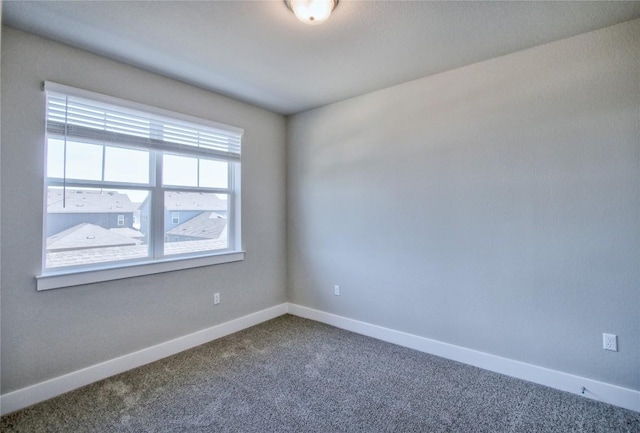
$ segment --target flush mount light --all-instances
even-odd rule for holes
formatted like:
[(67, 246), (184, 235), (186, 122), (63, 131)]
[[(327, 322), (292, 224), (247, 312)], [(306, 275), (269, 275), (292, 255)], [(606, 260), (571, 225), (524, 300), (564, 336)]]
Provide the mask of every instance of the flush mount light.
[(320, 24), (327, 20), (337, 5), (339, 0), (284, 0), (286, 5), (296, 16), (299, 20), (307, 24), (314, 25)]

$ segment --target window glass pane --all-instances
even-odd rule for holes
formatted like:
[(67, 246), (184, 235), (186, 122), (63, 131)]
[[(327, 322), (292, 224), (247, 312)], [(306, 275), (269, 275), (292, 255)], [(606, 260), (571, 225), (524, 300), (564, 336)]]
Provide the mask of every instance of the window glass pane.
[(163, 185), (186, 186), (197, 186), (198, 176), (198, 169), (197, 158), (187, 157), (172, 155), (163, 155)]
[(116, 147), (107, 146), (105, 150), (105, 180), (117, 182), (140, 183), (149, 184), (149, 152)]
[(49, 177), (64, 178), (64, 141), (62, 140), (49, 138), (47, 142), (48, 143), (47, 152), (47, 176)]
[(129, 190), (74, 188), (49, 187), (47, 193), (46, 236), (46, 269), (52, 269), (69, 266), (88, 265), (149, 257), (149, 220), (150, 202), (148, 190)]
[(228, 162), (204, 159), (200, 159), (199, 178), (199, 186), (203, 187), (220, 188), (228, 188)]
[[(178, 114), (173, 116), (168, 112), (137, 104), (134, 110), (127, 104), (116, 104), (114, 100), (78, 90), (68, 91), (66, 86), (45, 82), (47, 96), (46, 161), (45, 186), (47, 190), (44, 215), (44, 275), (88, 270), (117, 268), (164, 259), (177, 260), (189, 257), (226, 252), (238, 245), (240, 225), (235, 223), (233, 212), (240, 204), (240, 186), (235, 179), (239, 177), (242, 130)], [(152, 201), (161, 208), (153, 209)]]
[(228, 194), (180, 192), (170, 191), (165, 193), (164, 238), (164, 255), (170, 255), (194, 253), (228, 248)]
[(103, 146), (72, 141), (68, 141), (66, 155), (66, 177), (70, 179), (95, 180), (102, 180), (102, 158)]

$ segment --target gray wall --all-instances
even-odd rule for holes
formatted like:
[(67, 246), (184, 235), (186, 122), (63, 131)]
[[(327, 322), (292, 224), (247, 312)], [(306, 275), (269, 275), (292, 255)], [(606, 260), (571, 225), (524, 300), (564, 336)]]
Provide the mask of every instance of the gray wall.
[[(288, 121), (288, 250), (289, 298), (294, 303), (477, 350), (640, 390), (640, 19), (393, 87), (290, 117)], [(619, 334), (619, 353), (602, 351), (602, 332)], [(333, 284), (341, 284), (342, 296), (333, 296)]]
[[(282, 116), (88, 53), (5, 27), (2, 36), (2, 180), (2, 264), (1, 346), (2, 394), (17, 389), (263, 309), (286, 301), (285, 162), (285, 121)], [(243, 244), (247, 252), (244, 262), (227, 264), (36, 293), (34, 276), (40, 272), (43, 202), (44, 94), (41, 88), (45, 79), (237, 126), (244, 127), (242, 179)], [(223, 303), (213, 308), (213, 292), (221, 292)]]

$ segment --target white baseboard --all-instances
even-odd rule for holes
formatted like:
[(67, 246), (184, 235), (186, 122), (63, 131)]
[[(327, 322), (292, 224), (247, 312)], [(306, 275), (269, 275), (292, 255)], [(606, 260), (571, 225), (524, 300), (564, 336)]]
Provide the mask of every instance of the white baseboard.
[(36, 384), (11, 392), (0, 396), (0, 414), (4, 415), (100, 380), (164, 358), (264, 322), (287, 313), (288, 307), (286, 303), (269, 308), (178, 338), (116, 358)]
[[(469, 349), (363, 322), (289, 303), (287, 313), (301, 317), (324, 323), (353, 332), (402, 346), (492, 371), (600, 401), (634, 411), (640, 412), (640, 391), (630, 389), (546, 368)], [(582, 387), (586, 389), (582, 395)]]
[[(297, 305), (284, 303), (252, 314), (147, 348), (24, 388), (0, 396), (0, 415), (4, 415), (100, 380), (158, 360), (256, 325), (287, 313), (324, 323), (343, 329), (377, 339), (514, 377), (587, 397), (631, 410), (640, 412), (640, 391), (633, 390), (481, 352), (398, 331)], [(585, 394), (581, 393), (582, 387), (586, 388)]]

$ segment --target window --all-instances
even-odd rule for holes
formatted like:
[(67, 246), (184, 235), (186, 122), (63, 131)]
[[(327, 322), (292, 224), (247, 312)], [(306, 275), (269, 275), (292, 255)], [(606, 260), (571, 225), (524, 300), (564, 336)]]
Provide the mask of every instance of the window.
[(47, 107), (45, 220), (43, 250), (43, 278), (50, 274), (71, 273), (203, 257), (240, 251), (239, 192), (241, 129), (105, 96), (53, 83), (45, 82)]

